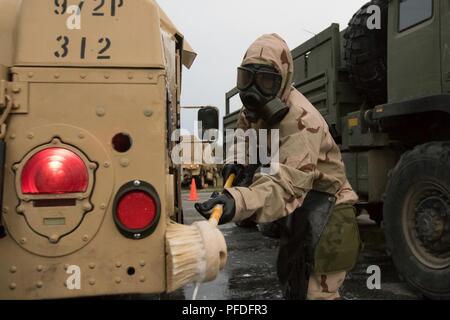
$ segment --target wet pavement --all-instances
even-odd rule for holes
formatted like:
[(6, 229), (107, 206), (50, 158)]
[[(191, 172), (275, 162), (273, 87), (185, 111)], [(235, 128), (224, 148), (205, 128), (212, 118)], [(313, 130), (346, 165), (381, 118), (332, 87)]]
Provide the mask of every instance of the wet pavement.
[[(282, 294), (279, 287), (276, 272), (276, 260), (278, 248), (278, 240), (265, 237), (255, 228), (248, 229), (238, 227), (234, 223), (219, 227), (225, 237), (228, 248), (228, 261), (226, 267), (214, 282), (200, 285), (197, 296), (197, 300), (275, 300), (282, 299)], [(344, 285), (341, 291), (343, 298), (349, 300), (381, 300), (386, 299), (393, 300), (403, 299), (401, 300), (421, 299), (420, 295), (411, 290), (406, 283), (402, 282), (398, 276), (390, 258), (385, 254), (383, 231), (366, 216), (359, 216), (361, 237), (364, 243), (364, 249), (354, 270), (348, 274)], [(372, 265), (380, 266), (381, 272), (381, 290), (368, 290), (367, 285), (367, 279), (371, 276), (367, 272), (367, 268)], [(192, 202), (187, 201), (188, 193), (183, 193), (183, 204), (185, 211), (185, 223), (190, 224), (195, 221), (204, 219), (194, 210)], [(194, 285), (189, 285), (177, 292), (172, 298), (179, 299), (192, 299)], [(201, 200), (209, 198), (211, 192), (199, 192)]]

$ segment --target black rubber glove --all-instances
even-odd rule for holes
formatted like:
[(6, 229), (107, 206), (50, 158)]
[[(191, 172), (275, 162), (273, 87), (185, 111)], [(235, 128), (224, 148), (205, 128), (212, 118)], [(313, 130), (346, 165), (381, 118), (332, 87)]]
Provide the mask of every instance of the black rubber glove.
[(245, 168), (243, 165), (239, 164), (227, 164), (223, 167), (222, 174), (223, 180), (223, 184), (224, 186), (228, 178), (231, 174), (235, 174), (236, 176), (233, 185), (238, 185), (243, 178), (244, 178), (244, 174)]
[(210, 199), (203, 203), (196, 203), (195, 206), (196, 210), (204, 217), (209, 220), (211, 213), (212, 209), (217, 205), (223, 205), (223, 213), (221, 218), (219, 222), (220, 225), (228, 223), (232, 221), (235, 215), (236, 208), (234, 199), (229, 193), (225, 192), (225, 193), (218, 196)]

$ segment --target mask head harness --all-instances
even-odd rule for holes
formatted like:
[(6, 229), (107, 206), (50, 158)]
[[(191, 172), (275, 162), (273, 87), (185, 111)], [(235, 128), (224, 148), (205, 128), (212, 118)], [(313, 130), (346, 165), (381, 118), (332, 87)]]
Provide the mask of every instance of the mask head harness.
[(267, 124), (271, 126), (279, 122), (285, 117), (289, 110), (287, 106), (277, 97), (281, 89), (282, 81), (282, 77), (273, 66), (258, 64), (249, 64), (238, 68), (238, 73), (237, 86), (240, 92), (240, 97), (244, 105), (246, 118), (251, 122), (256, 122), (262, 118)]

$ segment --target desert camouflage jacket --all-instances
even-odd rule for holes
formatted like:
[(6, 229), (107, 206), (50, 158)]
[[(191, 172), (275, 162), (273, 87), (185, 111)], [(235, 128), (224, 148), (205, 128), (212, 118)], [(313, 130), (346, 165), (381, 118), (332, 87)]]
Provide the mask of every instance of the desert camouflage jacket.
[[(359, 199), (346, 179), (345, 168), (340, 151), (330, 133), (328, 125), (322, 116), (306, 98), (292, 86), (294, 69), (293, 58), (287, 45), (283, 39), (275, 34), (261, 36), (251, 45), (244, 58), (242, 65), (255, 63), (272, 65), (282, 74), (283, 80), (279, 96), (284, 103), (290, 108), (289, 112), (282, 122), (270, 128), (262, 121), (253, 124), (247, 121), (242, 110), (237, 127), (244, 130), (251, 129), (279, 129), (279, 160), (277, 173), (271, 175), (259, 173), (256, 174), (250, 187), (246, 188), (238, 187), (226, 189), (236, 201), (236, 210), (235, 221), (241, 221), (254, 215), (256, 222), (269, 222), (277, 220), (290, 214), (302, 204), (308, 191), (315, 190), (329, 193), (337, 196), (337, 204), (353, 204)], [(226, 160), (227, 164), (234, 162), (239, 155), (231, 153)], [(238, 145), (246, 141), (237, 141)]]

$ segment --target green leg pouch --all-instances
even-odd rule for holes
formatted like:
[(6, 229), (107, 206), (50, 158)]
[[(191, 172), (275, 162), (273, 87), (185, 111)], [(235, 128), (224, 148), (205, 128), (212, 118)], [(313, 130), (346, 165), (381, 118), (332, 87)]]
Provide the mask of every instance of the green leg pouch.
[(355, 267), (359, 254), (362, 248), (356, 216), (356, 210), (354, 206), (350, 205), (337, 205), (334, 209), (316, 247), (314, 254), (314, 273), (319, 274), (325, 274), (343, 271), (349, 271)]

